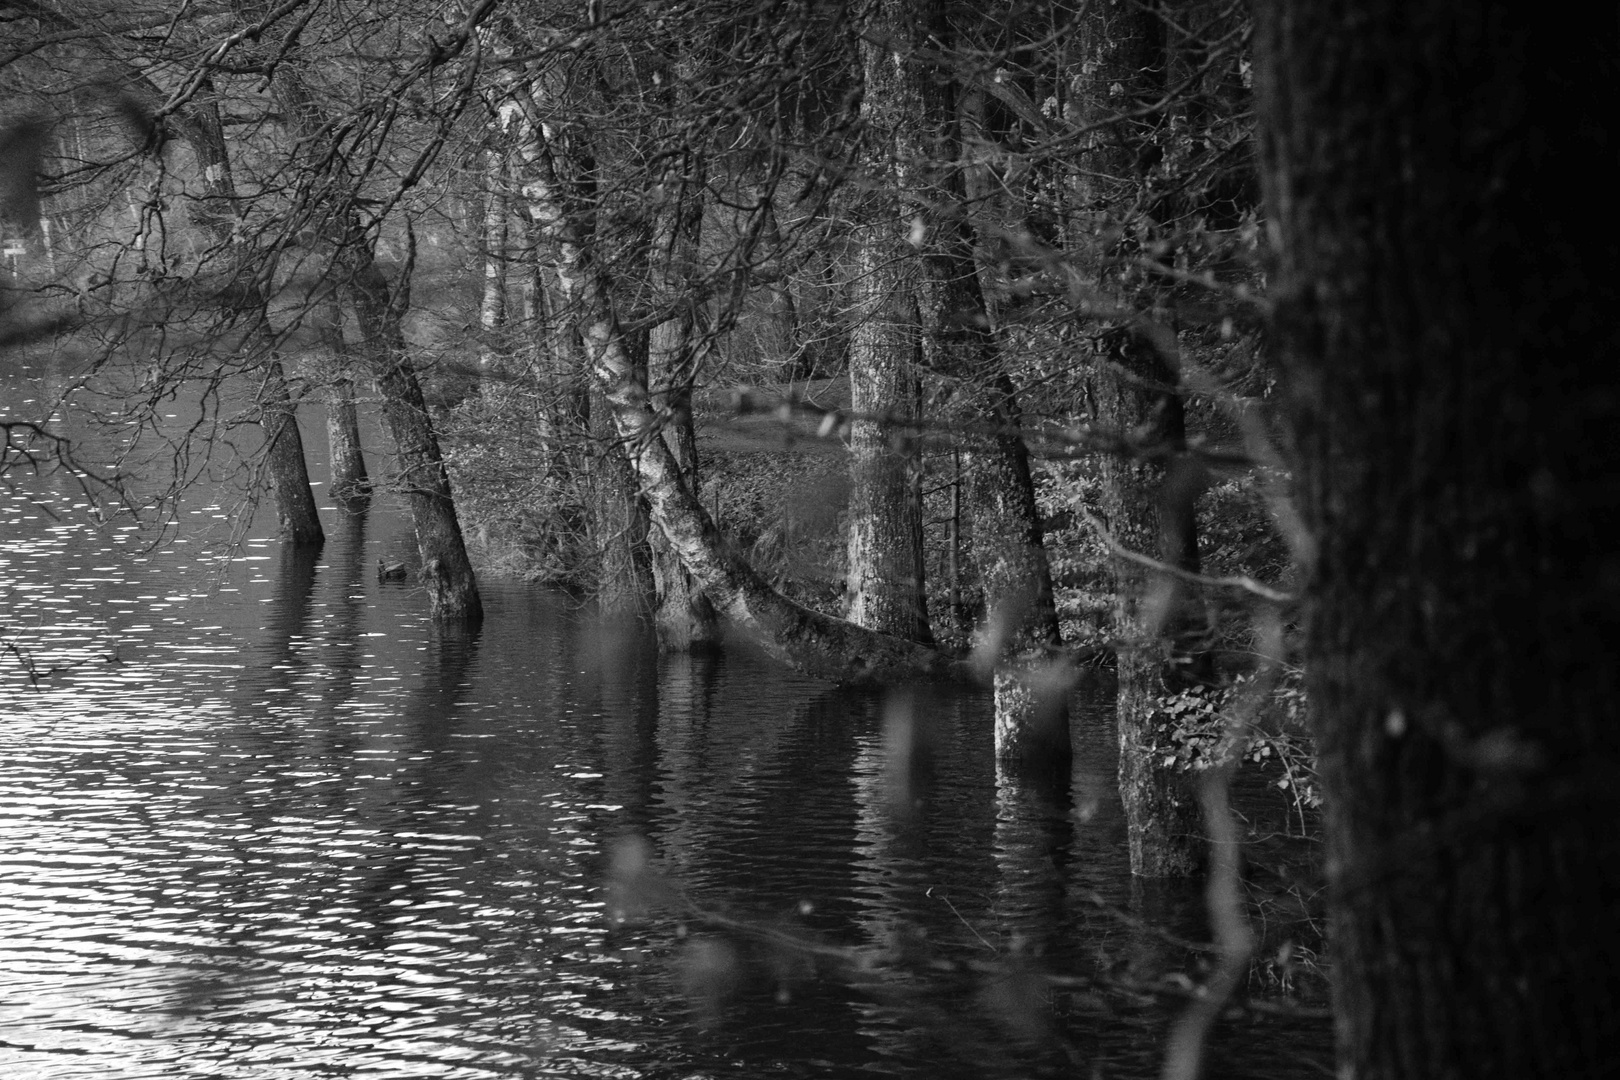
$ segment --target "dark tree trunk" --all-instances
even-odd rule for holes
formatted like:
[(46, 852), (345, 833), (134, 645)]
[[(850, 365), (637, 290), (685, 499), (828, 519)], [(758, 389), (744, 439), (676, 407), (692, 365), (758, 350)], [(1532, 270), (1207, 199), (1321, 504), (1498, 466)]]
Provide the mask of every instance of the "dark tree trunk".
[(309, 478), (290, 388), (267, 322), (267, 305), (260, 279), (260, 266), (239, 243), (237, 233), (236, 188), (217, 106), (212, 99), (199, 103), (182, 126), (193, 149), (207, 197), (197, 218), (209, 234), (217, 255), (226, 261), (230, 283), (229, 315), (247, 325), (252, 346), (264, 350), (257, 371), (260, 378), (258, 397), (259, 422), (266, 439), (265, 460), (278, 511), (278, 534), (293, 545), (319, 545), (325, 540)]
[(330, 368), (322, 373), (327, 415), (327, 428), (330, 468), (330, 495), (336, 502), (356, 510), (370, 496), (370, 482), (365, 463), (351, 373), (351, 359), (342, 333), (340, 305), (335, 293), (317, 313), (317, 331), (329, 359)]
[(1613, 175), (1617, 29), (1613, 7), (1550, 12), (1520, 5), (1390, 1), (1302, 5), (1269, 0), (1259, 6), (1256, 63), (1266, 207), (1278, 239), (1273, 334), (1288, 366), (1308, 579), (1308, 687), (1325, 791), (1341, 1074), (1364, 1080), (1613, 1076), (1620, 1037), (1620, 983), (1608, 948), (1620, 882), (1614, 775), (1620, 756), (1620, 558), (1613, 525), (1620, 515), (1619, 242), (1600, 204), (1574, 196), (1582, 177)]
[[(383, 401), (383, 419), (395, 448), (398, 482), (410, 509), (421, 562), (419, 578), (427, 594), (432, 619), (443, 627), (475, 627), (483, 618), (482, 607), (436, 433), (410, 355), (401, 322), (410, 282), (401, 281), (396, 292), (374, 260), (374, 235), (361, 225), (352, 182), (338, 167), (308, 210), (322, 228), (323, 239), (330, 249), (327, 273), (353, 307), (361, 341), (359, 353)], [(317, 160), (323, 147), (315, 140), (322, 129), (319, 107), (294, 69), (283, 65), (274, 84), (292, 130), (309, 143), (303, 150)]]
[(648, 540), (648, 514), (626, 447), (620, 442), (610, 408), (605, 399), (593, 394), (591, 413), (592, 452), (590, 461), (591, 479), (592, 539), (597, 556), (596, 602), (599, 613), (610, 618), (650, 618), (656, 610), (656, 588)]
[[(1112, 563), (1115, 593), (1114, 626), (1117, 662), (1117, 723), (1120, 742), (1119, 785), (1125, 810), (1133, 874), (1156, 877), (1192, 874), (1202, 863), (1196, 795), (1185, 777), (1163, 763), (1165, 741), (1158, 729), (1165, 717), (1161, 703), (1166, 696), (1184, 686), (1185, 665), (1179, 664), (1164, 625), (1151, 624), (1149, 596), (1156, 584), (1154, 572), (1116, 555)], [(1161, 458), (1110, 455), (1102, 460), (1102, 511), (1114, 539), (1126, 548), (1190, 570), (1197, 569), (1196, 534), (1187, 536), (1190, 514), (1178, 514), (1165, 497), (1168, 474)], [(1099, 377), (1094, 388), (1098, 421), (1106, 430), (1132, 433), (1144, 448), (1174, 448), (1184, 441), (1182, 401), (1171, 387), (1174, 377), (1148, 345), (1122, 332), (1114, 335), (1116, 372)]]
[[(1119, 216), (1140, 197), (1138, 162), (1152, 144), (1153, 133), (1142, 121), (1113, 119), (1162, 94), (1162, 28), (1155, 16), (1136, 0), (1097, 0), (1077, 19), (1077, 53), (1083, 59), (1072, 80), (1077, 119), (1095, 127), (1085, 136), (1072, 193), (1076, 201), (1073, 235), (1084, 270), (1132, 299), (1127, 275), (1109, 268), (1120, 257)], [(1118, 660), (1119, 785), (1126, 815), (1133, 873), (1146, 876), (1176, 876), (1193, 872), (1202, 860), (1195, 799), (1187, 782), (1154, 749), (1163, 717), (1157, 703), (1182, 677), (1162, 627), (1149, 625), (1145, 603), (1152, 577), (1138, 564), (1115, 556), (1112, 563), (1115, 586), (1114, 630)], [(1196, 567), (1197, 539), (1190, 513), (1179, 514), (1179, 522), (1162, 519), (1167, 473), (1164, 454), (1175, 452), (1184, 442), (1184, 417), (1175, 374), (1151, 340), (1134, 328), (1115, 327), (1102, 334), (1094, 387), (1099, 425), (1127, 436), (1149, 455), (1106, 457), (1102, 467), (1104, 516), (1115, 539), (1128, 548), (1189, 569)]]

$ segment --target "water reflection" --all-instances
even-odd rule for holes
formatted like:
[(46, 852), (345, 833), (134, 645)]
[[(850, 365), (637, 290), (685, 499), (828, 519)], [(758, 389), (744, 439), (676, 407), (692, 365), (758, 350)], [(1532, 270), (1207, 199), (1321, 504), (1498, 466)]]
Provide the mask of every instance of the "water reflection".
[[(1184, 956), (1093, 902), (1146, 910), (1197, 935), (1196, 894), (1134, 895), (1124, 865), (1105, 714), (1077, 701), (1090, 725), (1072, 786), (1043, 787), (994, 771), (986, 699), (971, 693), (880, 695), (797, 679), (747, 655), (661, 658), (637, 630), (594, 624), (565, 597), (491, 583), (482, 634), (453, 640), (433, 635), (413, 587), (377, 583), (373, 565), (410, 545), (405, 523), (380, 500), (368, 516), (325, 507), (328, 544), (311, 555), (252, 538), (236, 549), (202, 526), (227, 512), (204, 500), (184, 509), (178, 542), (146, 552), (130, 527), (94, 530), (65, 503), (55, 520), (15, 493), (1, 508), (0, 581), (9, 611), (4, 635), (33, 656), (40, 679), (6, 658), (0, 688), (0, 1075), (31, 1077), (547, 1076), (708, 1077), (895, 1075), (943, 1076), (1152, 1075), (1165, 1011), (1049, 987), (1044, 976), (1116, 964), (1177, 965)], [(601, 888), (614, 842), (634, 835), (679, 898), (614, 927)], [(1223, 1036), (1222, 1075), (1286, 1076), (1276, 1045), (1327, 1045), (1322, 1029), (1280, 1025)]]

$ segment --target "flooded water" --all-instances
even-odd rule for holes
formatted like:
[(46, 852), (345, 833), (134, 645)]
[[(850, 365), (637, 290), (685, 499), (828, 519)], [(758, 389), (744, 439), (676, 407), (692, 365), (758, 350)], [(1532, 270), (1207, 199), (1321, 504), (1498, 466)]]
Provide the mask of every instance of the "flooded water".
[[(159, 550), (134, 526), (95, 527), (54, 480), (15, 474), (0, 506), (0, 586), (5, 598), (0, 694), (0, 1076), (22, 1078), (563, 1077), (1154, 1076), (1175, 1004), (1092, 986), (1091, 980), (1183, 970), (1188, 955), (1132, 920), (1132, 911), (1201, 937), (1197, 889), (1146, 889), (1127, 875), (1105, 708), (1080, 698), (1088, 745), (1071, 792), (1038, 792), (995, 774), (987, 701), (956, 690), (905, 701), (801, 679), (739, 649), (718, 660), (657, 657), (642, 638), (601, 628), (565, 596), (522, 585), (486, 585), (487, 625), (471, 640), (436, 640), (412, 585), (377, 581), (376, 562), (411, 554), (407, 525), (389, 504), (357, 519), (324, 508), (331, 538), (317, 557), (290, 555), (262, 538), (231, 548), (232, 509), (198, 491)], [(1247, 1017), (1222, 1023), (1214, 1039), (1212, 1076), (1322, 1076), (1329, 1036), (1321, 1019)], [(909, 715), (913, 753), (895, 753)]]

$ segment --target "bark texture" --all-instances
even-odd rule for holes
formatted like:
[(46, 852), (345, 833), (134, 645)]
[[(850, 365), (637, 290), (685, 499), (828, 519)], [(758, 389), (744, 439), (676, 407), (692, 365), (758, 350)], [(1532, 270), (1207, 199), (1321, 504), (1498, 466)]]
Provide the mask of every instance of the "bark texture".
[(483, 152), (485, 182), (482, 231), (483, 287), (480, 302), (480, 337), (479, 364), (486, 369), (495, 369), (501, 366), (505, 352), (499, 347), (499, 337), (507, 322), (507, 293), (509, 232), (507, 154), (505, 131), (498, 124), (487, 133), (492, 145)]
[(342, 333), (340, 305), (334, 295), (317, 314), (317, 332), (331, 365), (323, 378), (326, 407), (330, 471), (330, 495), (337, 502), (356, 509), (370, 496), (370, 483), (363, 452), (348, 348)]
[(366, 357), (383, 404), (383, 418), (396, 450), (398, 482), (410, 508), (421, 564), (419, 578), (428, 596), (432, 618), (439, 624), (475, 626), (483, 620), (482, 604), (455, 507), (449, 476), (400, 323), (401, 309), (387, 279), (372, 259), (370, 241), (356, 233), (343, 248), (348, 277), (347, 289), (360, 327)]
[(857, 237), (849, 372), (854, 420), (849, 437), (851, 482), (845, 596), (846, 616), (858, 625), (923, 642), (932, 640), (927, 617), (920, 489), (904, 421), (918, 416), (921, 330), (916, 298), (917, 252), (907, 242), (908, 223), (896, 162), (909, 150), (907, 124), (916, 123), (923, 110), (916, 80), (903, 61), (911, 53), (908, 3), (878, 4), (859, 46), (865, 88), (860, 113), (870, 141), (867, 151), (868, 189), (861, 194), (857, 212), (863, 225)]
[[(1153, 14), (1134, 0), (1096, 0), (1077, 20), (1077, 50), (1083, 61), (1072, 77), (1076, 119), (1095, 128), (1085, 137), (1073, 192), (1077, 204), (1075, 230), (1083, 276), (1095, 276), (1107, 290), (1123, 289), (1122, 278), (1108, 266), (1119, 256), (1118, 215), (1140, 196), (1138, 162), (1152, 145), (1153, 133), (1140, 121), (1114, 119), (1157, 97), (1162, 88), (1162, 28)], [(1133, 874), (1156, 877), (1184, 875), (1196, 871), (1204, 854), (1198, 836), (1196, 800), (1188, 784), (1154, 750), (1161, 718), (1158, 701), (1180, 679), (1161, 626), (1152, 625), (1145, 602), (1153, 580), (1141, 566), (1116, 556), (1112, 563), (1116, 594), (1114, 624), (1118, 662), (1119, 785), (1127, 821)], [(1174, 372), (1154, 344), (1134, 327), (1118, 325), (1102, 334), (1099, 371), (1094, 382), (1097, 422), (1106, 429), (1124, 434), (1142, 450), (1140, 455), (1106, 457), (1102, 466), (1104, 515), (1115, 538), (1126, 547), (1190, 569), (1196, 567), (1197, 535), (1184, 535), (1193, 518), (1182, 514), (1180, 530), (1161, 521), (1167, 457), (1184, 444), (1184, 417)]]
[(591, 407), (592, 456), (590, 460), (591, 486), (592, 536), (598, 557), (596, 599), (598, 613), (613, 618), (643, 619), (653, 617), (657, 604), (654, 568), (648, 542), (649, 522), (636, 473), (621, 442), (608, 405), (597, 393)]
[[(700, 159), (694, 154), (675, 157), (676, 166), (663, 182), (670, 199), (658, 212), (649, 259), (652, 280), (658, 300), (685, 298), (672, 317), (649, 331), (648, 366), (650, 377), (663, 391), (659, 405), (665, 420), (662, 433), (694, 496), (700, 495), (700, 472), (691, 403), (691, 383), (695, 374), (699, 305), (692, 299), (691, 280), (698, 259), (703, 211)], [(719, 644), (719, 624), (712, 605), (661, 530), (652, 529), (649, 536), (657, 595), (655, 625), (661, 651), (703, 650)]]
[(1366, 1080), (1613, 1076), (1620, 1039), (1620, 985), (1606, 941), (1620, 890), (1620, 845), (1612, 780), (1619, 757), (1620, 556), (1613, 526), (1620, 508), (1620, 405), (1616, 229), (1591, 203), (1570, 197), (1573, 179), (1615, 162), (1617, 26), (1612, 8), (1549, 13), (1514, 5), (1394, 1), (1299, 5), (1269, 0), (1259, 6), (1256, 63), (1266, 207), (1279, 243), (1273, 333), (1289, 365), (1299, 504), (1308, 530), (1308, 685), (1326, 797), (1341, 1075)]

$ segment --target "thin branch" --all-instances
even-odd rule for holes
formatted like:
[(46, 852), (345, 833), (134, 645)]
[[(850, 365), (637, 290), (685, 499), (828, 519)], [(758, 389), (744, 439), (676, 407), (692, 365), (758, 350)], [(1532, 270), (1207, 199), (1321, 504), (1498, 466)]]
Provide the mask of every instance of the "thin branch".
[(1241, 589), (1275, 604), (1288, 605), (1297, 602), (1298, 596), (1271, 588), (1245, 575), (1214, 577), (1185, 570), (1129, 548), (1118, 541), (1099, 518), (1083, 506), (1076, 506), (1078, 511), (1108, 548), (1116, 555), (1154, 570), (1191, 583), (1213, 587)]

